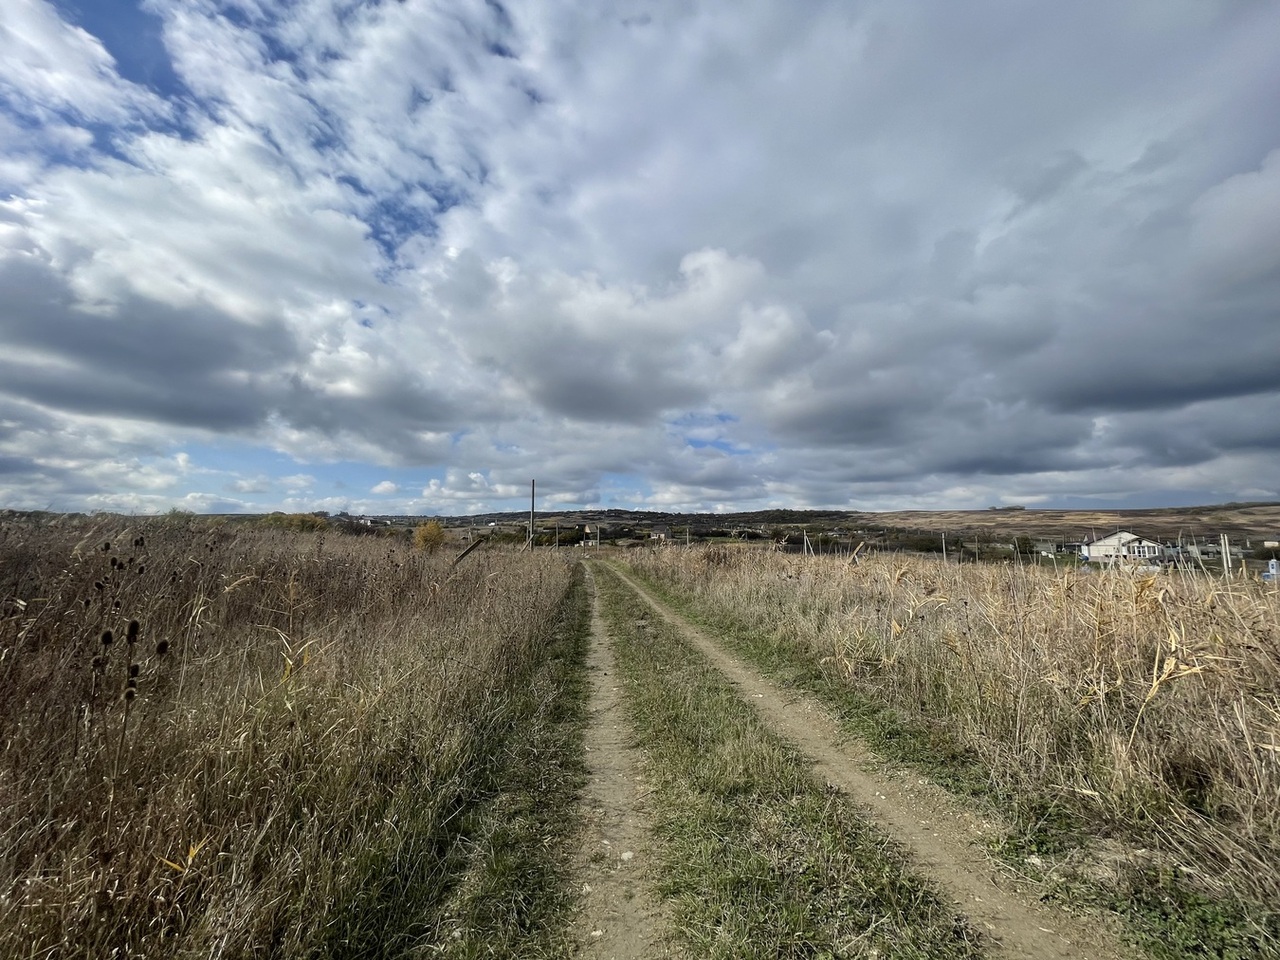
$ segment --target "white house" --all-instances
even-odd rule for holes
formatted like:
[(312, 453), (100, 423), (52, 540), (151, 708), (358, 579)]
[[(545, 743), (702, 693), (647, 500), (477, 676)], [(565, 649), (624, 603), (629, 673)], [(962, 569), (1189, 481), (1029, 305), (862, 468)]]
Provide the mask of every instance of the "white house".
[(1110, 535), (1081, 545), (1081, 560), (1100, 563), (1114, 563), (1120, 561), (1150, 561), (1164, 559), (1168, 550), (1162, 543), (1142, 537), (1131, 532), (1119, 531)]

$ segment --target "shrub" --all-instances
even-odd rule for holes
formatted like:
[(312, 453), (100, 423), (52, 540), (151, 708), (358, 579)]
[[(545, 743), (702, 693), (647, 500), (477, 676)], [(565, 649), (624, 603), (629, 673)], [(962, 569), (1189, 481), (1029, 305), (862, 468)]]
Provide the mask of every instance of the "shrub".
[(413, 540), (415, 548), (425, 551), (430, 554), (434, 553), (444, 544), (446, 536), (443, 526), (438, 520), (431, 520), (420, 524), (414, 529)]
[(303, 513), (286, 514), (281, 512), (274, 512), (262, 518), (261, 523), (267, 526), (294, 531), (320, 531), (328, 528), (328, 522), (326, 518), (315, 514)]

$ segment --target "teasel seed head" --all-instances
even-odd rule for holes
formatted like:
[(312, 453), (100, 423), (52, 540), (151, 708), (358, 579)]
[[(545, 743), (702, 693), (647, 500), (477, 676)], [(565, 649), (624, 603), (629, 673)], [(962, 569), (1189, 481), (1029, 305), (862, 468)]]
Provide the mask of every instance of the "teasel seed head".
[(155, 651), (158, 656), (164, 656), (168, 651), (170, 646), (168, 640), (160, 640), (156, 646)]
[(136, 620), (130, 620), (127, 626), (127, 632), (126, 636), (127, 642), (131, 644), (137, 641), (140, 629), (140, 623)]
[(129, 665), (128, 673), (131, 679), (138, 677), (140, 672), (140, 665), (137, 663), (133, 663)]
[(135, 698), (137, 693), (136, 686), (129, 686), (124, 690), (123, 697), (124, 701), (130, 701)]
[(104, 647), (112, 644), (114, 639), (113, 632), (109, 629), (102, 631), (101, 642)]

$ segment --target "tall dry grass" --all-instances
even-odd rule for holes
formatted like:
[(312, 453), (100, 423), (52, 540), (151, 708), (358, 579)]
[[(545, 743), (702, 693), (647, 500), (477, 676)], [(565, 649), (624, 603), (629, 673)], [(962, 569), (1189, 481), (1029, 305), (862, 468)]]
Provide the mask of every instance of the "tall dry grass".
[(539, 661), (569, 582), (568, 566), (550, 557), (480, 552), (458, 568), (393, 541), (295, 532), (177, 518), (0, 522), (0, 892), (0, 957), (400, 955), (438, 938), (450, 887), (465, 852), (458, 823), (491, 786), (493, 759), (513, 723), (512, 694)]
[(999, 565), (956, 565), (933, 559), (881, 555), (854, 566), (842, 559), (708, 549), (651, 551), (631, 558), (638, 571), (714, 616), (822, 665), (825, 672), (917, 722), (939, 729), (974, 755), (1003, 796), (1046, 796), (1088, 818), (1094, 828), (1152, 852), (1162, 865), (1208, 890), (1280, 903), (1280, 597), (1273, 585), (1187, 574), (1144, 576)]

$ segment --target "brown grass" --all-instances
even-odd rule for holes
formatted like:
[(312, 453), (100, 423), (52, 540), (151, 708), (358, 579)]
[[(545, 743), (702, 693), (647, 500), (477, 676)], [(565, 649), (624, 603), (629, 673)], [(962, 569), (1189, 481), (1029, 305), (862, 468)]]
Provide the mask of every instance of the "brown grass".
[(459, 861), (467, 856), (459, 825), (490, 784), (494, 756), (513, 723), (511, 695), (538, 662), (569, 582), (569, 566), (545, 555), (478, 553), (457, 570), (400, 542), (217, 524), (176, 516), (144, 521), (64, 519), (0, 523), (0, 811), (0, 956), (348, 956), (403, 952), (438, 938)]
[(889, 528), (907, 531), (946, 532), (962, 536), (973, 535), (1005, 539), (1020, 535), (1056, 539), (1092, 539), (1122, 529), (1172, 541), (1196, 538), (1215, 542), (1220, 534), (1228, 534), (1238, 549), (1247, 540), (1275, 539), (1280, 531), (1280, 503), (1253, 503), (1171, 508), (1116, 510), (960, 510), (904, 511), (853, 515), (855, 527), (864, 524), (871, 529)]
[(1099, 833), (1119, 836), (1205, 890), (1275, 904), (1280, 895), (1280, 593), (1253, 580), (1224, 582), (1201, 575), (1142, 577), (1002, 565), (955, 565), (928, 558), (877, 557), (856, 566), (839, 559), (711, 549), (651, 551), (629, 558), (640, 572), (714, 616), (823, 665), (825, 673), (938, 732), (974, 755), (1000, 796), (1043, 796), (1083, 816)]

